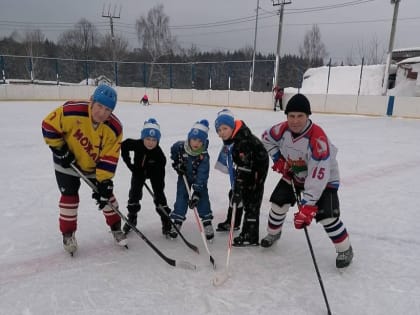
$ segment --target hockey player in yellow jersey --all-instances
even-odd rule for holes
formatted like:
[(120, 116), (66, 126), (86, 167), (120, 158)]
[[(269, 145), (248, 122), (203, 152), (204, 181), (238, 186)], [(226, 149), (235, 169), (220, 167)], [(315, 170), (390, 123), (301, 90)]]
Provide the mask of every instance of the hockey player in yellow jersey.
[(114, 208), (119, 206), (113, 194), (113, 181), (120, 153), (120, 146), (123, 135), (121, 123), (116, 116), (112, 113), (115, 108), (117, 100), (117, 93), (113, 88), (106, 85), (99, 85), (89, 100), (71, 100), (58, 107), (48, 114), (42, 122), (42, 130), (45, 143), (52, 149), (56, 180), (61, 194), (59, 202), (59, 227), (63, 237), (63, 245), (65, 250), (72, 254), (77, 250), (77, 242), (75, 236), (77, 228), (77, 216), (79, 201), (80, 178), (71, 167), (72, 162), (96, 185), (98, 192), (91, 196), (98, 201), (99, 209), (103, 212), (107, 224), (110, 228), (116, 242), (122, 246), (127, 246), (126, 236), (121, 232), (121, 218), (107, 203), (111, 203)]

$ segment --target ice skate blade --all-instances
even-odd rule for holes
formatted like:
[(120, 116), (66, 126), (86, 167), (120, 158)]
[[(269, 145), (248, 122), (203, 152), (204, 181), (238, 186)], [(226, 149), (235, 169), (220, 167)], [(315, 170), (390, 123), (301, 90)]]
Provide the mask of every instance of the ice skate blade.
[(247, 243), (243, 244), (232, 244), (233, 247), (240, 248), (253, 247), (257, 247), (261, 244), (257, 243)]

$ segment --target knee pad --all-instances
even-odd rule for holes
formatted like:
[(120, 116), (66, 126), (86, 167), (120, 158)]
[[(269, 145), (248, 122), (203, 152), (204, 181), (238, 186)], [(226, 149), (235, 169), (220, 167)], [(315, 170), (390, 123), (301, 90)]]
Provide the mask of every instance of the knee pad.
[(270, 212), (276, 215), (285, 215), (288, 211), (291, 206), (291, 204), (287, 204), (287, 203), (280, 206), (274, 203), (272, 203)]

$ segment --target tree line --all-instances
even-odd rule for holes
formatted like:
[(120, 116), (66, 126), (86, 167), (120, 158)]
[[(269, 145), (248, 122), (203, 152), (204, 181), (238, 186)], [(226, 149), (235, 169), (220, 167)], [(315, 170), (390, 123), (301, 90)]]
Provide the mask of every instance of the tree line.
[[(103, 74), (113, 80), (120, 86), (141, 86), (165, 88), (224, 89), (248, 90), (253, 51), (252, 47), (246, 47), (230, 52), (215, 51), (203, 52), (193, 45), (189, 48), (182, 48), (170, 31), (169, 18), (164, 12), (163, 5), (156, 5), (145, 15), (136, 20), (136, 31), (139, 47), (131, 50), (127, 40), (120, 36), (102, 35), (91, 22), (83, 18), (70, 29), (60, 34), (56, 42), (48, 40), (41, 30), (26, 31), (22, 34), (15, 32), (0, 40), (0, 71), (3, 70), (8, 78), (17, 78), (30, 79), (34, 77), (38, 80), (56, 80), (58, 74), (62, 82), (81, 82), (87, 77), (93, 78)], [(327, 53), (318, 28), (315, 24), (305, 36), (299, 55), (284, 55), (280, 58), (279, 85), (285, 87), (300, 87), (304, 71), (308, 68), (321, 66)], [(275, 55), (256, 53), (253, 91), (272, 91), (272, 81), (274, 74)]]

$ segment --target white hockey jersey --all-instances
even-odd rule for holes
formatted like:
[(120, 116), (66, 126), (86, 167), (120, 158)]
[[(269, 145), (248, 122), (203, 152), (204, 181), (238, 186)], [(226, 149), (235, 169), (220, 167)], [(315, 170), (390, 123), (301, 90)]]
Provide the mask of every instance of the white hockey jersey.
[(322, 128), (308, 120), (308, 124), (303, 133), (297, 136), (292, 134), (292, 131), (288, 127), (287, 121), (275, 125), (265, 131), (262, 136), (262, 141), (266, 149), (274, 162), (282, 157), (287, 161), (291, 168), (296, 186), (303, 187), (302, 200), (302, 204), (314, 205), (319, 199), (326, 186), (338, 189), (339, 183), (339, 173), (338, 164), (336, 159), (337, 149), (329, 140)]

